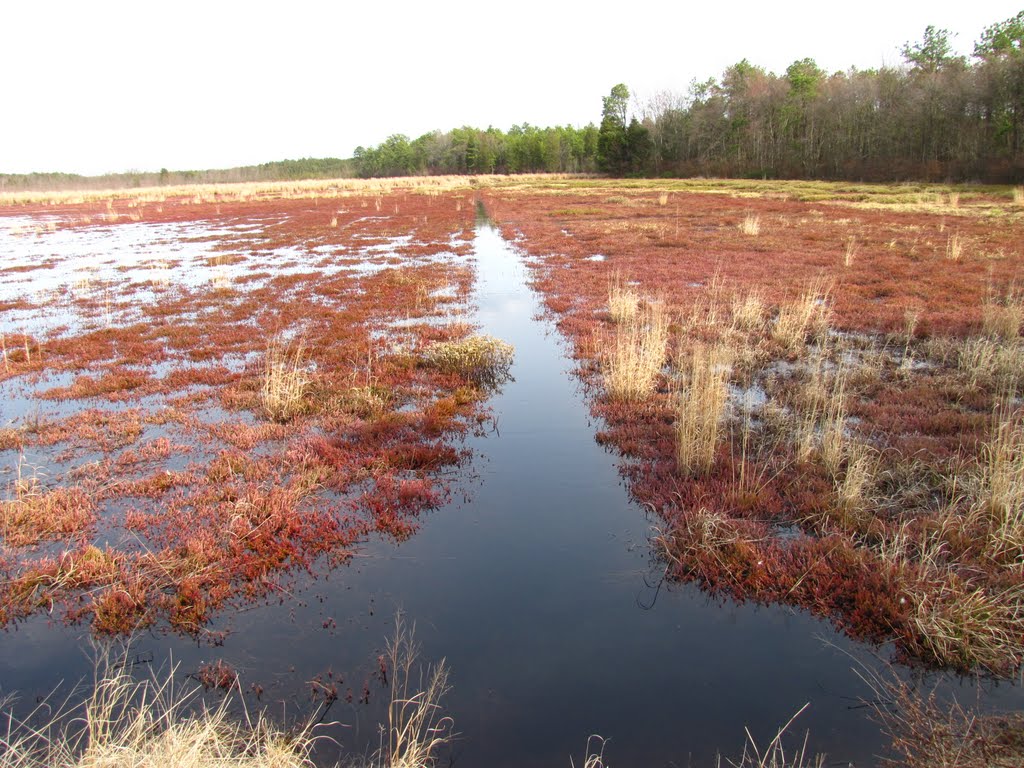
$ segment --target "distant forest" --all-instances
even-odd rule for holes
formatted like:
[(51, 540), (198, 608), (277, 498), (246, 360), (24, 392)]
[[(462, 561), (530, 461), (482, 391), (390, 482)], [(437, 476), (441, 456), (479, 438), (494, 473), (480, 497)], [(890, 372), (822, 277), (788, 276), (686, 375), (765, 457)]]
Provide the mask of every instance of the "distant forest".
[(220, 170), (184, 171), (170, 171), (164, 168), (157, 172), (132, 171), (95, 176), (60, 173), (0, 174), (0, 191), (38, 191), (92, 189), (119, 189), (194, 184), (270, 181), (350, 177), (355, 174), (351, 160), (334, 158), (286, 160)]
[(720, 78), (692, 83), (686, 95), (663, 95), (631, 110), (629, 89), (620, 83), (604, 98), (600, 126), (541, 128), (524, 124), (505, 131), (467, 127), (429, 133), (414, 139), (395, 134), (377, 147), (358, 147), (353, 158), (357, 174), (365, 177), (421, 174), (553, 172), (597, 172), (628, 176), (696, 176), (899, 180), (903, 179), (1020, 182), (1024, 178), (1024, 12), (986, 28), (969, 58), (953, 55), (949, 31), (928, 26), (921, 41), (903, 45), (904, 66), (826, 74), (811, 58), (794, 61), (781, 76), (743, 60), (727, 69)]

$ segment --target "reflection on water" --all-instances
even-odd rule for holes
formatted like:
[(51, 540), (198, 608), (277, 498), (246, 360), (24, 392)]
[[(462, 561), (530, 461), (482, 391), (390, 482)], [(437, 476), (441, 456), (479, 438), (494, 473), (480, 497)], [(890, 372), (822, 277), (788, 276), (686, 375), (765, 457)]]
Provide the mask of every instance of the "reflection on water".
[[(745, 725), (762, 744), (806, 702), (811, 705), (793, 728), (797, 736), (810, 729), (810, 749), (827, 752), (837, 764), (871, 765), (885, 743), (857, 699), (866, 692), (845, 652), (866, 655), (820, 620), (786, 608), (711, 602), (693, 586), (663, 586), (648, 544), (652, 522), (629, 500), (611, 457), (596, 444), (588, 410), (568, 370), (559, 337), (548, 323), (535, 319), (542, 308), (527, 284), (527, 270), (518, 254), (483, 220), (475, 238), (477, 319), (483, 331), (516, 345), (514, 377), (492, 401), (495, 431), (468, 439), (475, 461), (450, 505), (432, 514), (415, 537), (399, 545), (382, 541), (368, 542), (351, 566), (307, 580), (270, 602), (223, 617), (220, 628), (230, 630), (223, 647), (195, 646), (181, 639), (145, 635), (134, 640), (136, 649), (157, 659), (172, 657), (184, 672), (219, 657), (237, 667), (245, 683), (259, 683), (274, 714), (310, 712), (309, 681), (330, 668), (342, 697), (327, 715), (344, 725), (331, 731), (343, 749), (360, 752), (376, 748), (384, 692), (371, 679), (373, 666), (399, 607), (416, 626), (424, 660), (448, 657), (454, 688), (446, 702), (461, 737), (453, 752), (458, 764), (495, 766), (568, 765), (570, 753), (578, 760), (590, 733), (610, 738), (605, 755), (611, 763), (633, 765), (709, 765), (718, 749), (729, 755), (742, 750)], [(88, 654), (76, 650), (81, 634), (36, 618), (2, 636), (0, 693), (19, 690), (28, 701), (59, 681), (89, 676)], [(364, 681), (370, 681), (370, 706), (358, 705)], [(1003, 686), (1003, 696), (1019, 698), (1019, 689)]]

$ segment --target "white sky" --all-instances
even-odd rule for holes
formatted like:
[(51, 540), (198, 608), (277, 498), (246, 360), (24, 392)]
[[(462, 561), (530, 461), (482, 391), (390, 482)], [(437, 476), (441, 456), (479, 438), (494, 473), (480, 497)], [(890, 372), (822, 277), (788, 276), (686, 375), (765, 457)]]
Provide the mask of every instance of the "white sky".
[(599, 121), (602, 97), (619, 81), (644, 98), (664, 89), (684, 93), (690, 81), (715, 76), (742, 58), (781, 74), (793, 60), (811, 56), (826, 72), (901, 63), (900, 45), (921, 39), (926, 24), (952, 30), (958, 51), (969, 54), (984, 27), (1011, 17), (1024, 8), (1024, 0), (946, 3), (894, 0), (848, 3), (727, 0), (692, 2), (542, 0), (350, 3), (297, 0), (273, 3), (227, 1), (9, 0), (0, 9), (0, 172), (63, 171), (90, 174), (130, 170), (221, 168), (298, 157), (348, 157), (357, 145), (372, 146), (396, 132), (411, 136), (466, 125), (507, 129), (514, 123), (582, 125)]

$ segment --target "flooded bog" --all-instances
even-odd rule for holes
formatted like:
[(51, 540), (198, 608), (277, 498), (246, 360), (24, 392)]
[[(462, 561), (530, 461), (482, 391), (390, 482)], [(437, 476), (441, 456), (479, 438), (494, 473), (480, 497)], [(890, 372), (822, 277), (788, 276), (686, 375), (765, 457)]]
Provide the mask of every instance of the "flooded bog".
[[(467, 766), (556, 766), (581, 765), (589, 735), (605, 737), (605, 761), (613, 765), (681, 766), (713, 765), (716, 753), (737, 758), (749, 734), (762, 746), (806, 703), (788, 734), (798, 745), (809, 730), (808, 751), (828, 753), (827, 765), (874, 765), (888, 743), (861, 700), (871, 693), (853, 668), (887, 652), (856, 645), (820, 620), (794, 609), (711, 600), (694, 585), (666, 584), (650, 543), (656, 521), (631, 501), (612, 457), (595, 442), (596, 429), (559, 336), (543, 313), (520, 254), (485, 220), (477, 223), (472, 259), (476, 272), (470, 318), (483, 332), (515, 345), (513, 376), (489, 402), (492, 418), (465, 441), (472, 458), (452, 474), (450, 502), (421, 517), (417, 533), (401, 543), (374, 537), (356, 547), (350, 563), (331, 570), (320, 563), (256, 605), (227, 612), (218, 624), (226, 631), (221, 646), (158, 632), (133, 637), (132, 654), (159, 667), (177, 663), (180, 675), (218, 658), (238, 670), (248, 708), (268, 705), (271, 715), (300, 719), (320, 706), (329, 687), (338, 695), (322, 719), (338, 723), (325, 729), (316, 760), (325, 763), (378, 748), (388, 692), (379, 679), (377, 659), (400, 611), (415, 628), (423, 663), (446, 658), (453, 688), (443, 702), (459, 736), (441, 761)], [(88, 632), (36, 615), (0, 635), (0, 693), (18, 692), (28, 703), (57, 685), (91, 677)], [(1006, 684), (990, 692), (993, 701), (1021, 701), (1019, 688)], [(946, 681), (968, 698), (975, 696), (966, 683)]]

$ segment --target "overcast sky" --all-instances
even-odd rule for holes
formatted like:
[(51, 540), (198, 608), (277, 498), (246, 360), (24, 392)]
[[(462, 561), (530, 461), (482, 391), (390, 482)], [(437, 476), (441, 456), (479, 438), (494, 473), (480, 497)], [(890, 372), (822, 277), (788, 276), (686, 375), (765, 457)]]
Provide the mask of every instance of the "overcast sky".
[(984, 27), (1011, 17), (1024, 8), (1024, 0), (946, 3), (892, 0), (840, 4), (817, 1), (771, 2), (615, 2), (542, 0), (350, 3), (295, 0), (270, 4), (217, 0), (24, 2), (13, 0), (0, 8), (0, 110), (0, 172), (63, 171), (90, 174), (119, 171), (227, 167), (298, 157), (349, 157), (357, 145), (373, 146), (395, 132), (415, 137), (428, 131), (467, 125), (507, 129), (514, 123), (582, 125), (600, 118), (601, 98), (619, 81), (643, 99), (665, 89), (684, 94), (691, 80), (711, 78), (742, 58), (780, 74), (794, 60), (811, 56), (827, 71), (900, 64), (902, 43), (920, 40), (927, 24), (952, 30), (957, 50), (969, 54)]

